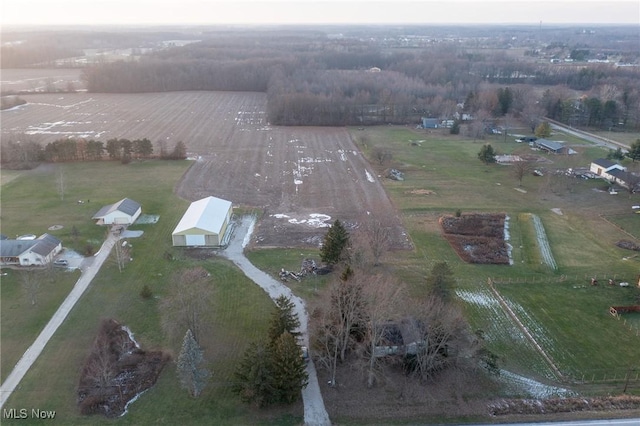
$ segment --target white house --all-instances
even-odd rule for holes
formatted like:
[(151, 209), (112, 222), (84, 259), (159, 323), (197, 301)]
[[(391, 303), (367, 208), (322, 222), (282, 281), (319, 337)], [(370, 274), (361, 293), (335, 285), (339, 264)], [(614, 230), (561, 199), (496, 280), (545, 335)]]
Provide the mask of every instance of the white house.
[(49, 264), (62, 249), (62, 242), (57, 238), (45, 233), (36, 239), (32, 240), (18, 240), (8, 239), (0, 240), (0, 265), (39, 266)]
[(232, 213), (232, 203), (226, 200), (210, 196), (209, 197), (193, 202), (189, 207), (172, 233), (172, 242), (173, 246), (184, 246), (188, 247), (203, 246), (218, 246), (223, 245), (231, 217)]
[(615, 182), (619, 178), (620, 172), (626, 172), (626, 168), (623, 166), (610, 160), (601, 158), (593, 161), (590, 166), (590, 171), (595, 174), (601, 177), (610, 181)]
[(114, 204), (105, 206), (98, 211), (91, 219), (97, 220), (97, 225), (128, 225), (134, 223), (141, 213), (141, 205), (135, 201), (128, 198), (125, 198)]

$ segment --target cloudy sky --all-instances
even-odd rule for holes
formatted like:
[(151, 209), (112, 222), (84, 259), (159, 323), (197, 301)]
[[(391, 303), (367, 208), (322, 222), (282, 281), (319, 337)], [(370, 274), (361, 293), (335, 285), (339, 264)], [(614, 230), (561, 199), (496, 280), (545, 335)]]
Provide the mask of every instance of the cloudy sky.
[(640, 0), (559, 0), (555, 1), (539, 0), (339, 0), (1, 0), (1, 25), (23, 24), (52, 25), (149, 24), (273, 24), (326, 23), (515, 23), (537, 24), (541, 23), (619, 23), (640, 25)]

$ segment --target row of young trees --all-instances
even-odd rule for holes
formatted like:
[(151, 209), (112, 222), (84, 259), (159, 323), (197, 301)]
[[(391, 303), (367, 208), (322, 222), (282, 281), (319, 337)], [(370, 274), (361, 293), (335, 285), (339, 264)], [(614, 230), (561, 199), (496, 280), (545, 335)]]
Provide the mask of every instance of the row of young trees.
[[(27, 168), (41, 161), (53, 162), (94, 161), (106, 159), (113, 160), (119, 160), (126, 163), (134, 159), (154, 158), (154, 150), (153, 143), (146, 138), (131, 140), (124, 138), (112, 138), (104, 142), (91, 139), (59, 139), (49, 143), (43, 147), (38, 143), (26, 137), (13, 136), (3, 141), (0, 147), (1, 162), (13, 168)], [(159, 157), (163, 159), (185, 159), (187, 154), (184, 142), (178, 141), (172, 150), (167, 150), (165, 145), (161, 142)]]

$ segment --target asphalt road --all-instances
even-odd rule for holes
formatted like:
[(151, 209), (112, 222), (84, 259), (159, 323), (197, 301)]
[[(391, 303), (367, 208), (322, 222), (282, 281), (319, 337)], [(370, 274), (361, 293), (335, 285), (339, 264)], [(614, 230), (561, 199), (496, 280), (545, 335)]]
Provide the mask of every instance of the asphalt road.
[(624, 150), (628, 150), (629, 146), (613, 140), (605, 138), (580, 130), (570, 127), (558, 122), (552, 120), (548, 120), (553, 130), (558, 130), (589, 141), (598, 145), (606, 147), (615, 150), (620, 147)]

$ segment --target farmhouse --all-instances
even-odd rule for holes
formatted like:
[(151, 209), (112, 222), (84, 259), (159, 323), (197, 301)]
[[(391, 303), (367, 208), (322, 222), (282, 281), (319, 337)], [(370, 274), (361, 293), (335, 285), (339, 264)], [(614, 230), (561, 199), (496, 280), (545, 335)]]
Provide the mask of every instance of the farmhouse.
[(615, 181), (616, 177), (614, 176), (620, 172), (625, 172), (626, 168), (623, 166), (607, 159), (600, 158), (592, 162), (590, 166), (590, 171), (595, 174), (603, 178), (611, 181)]
[(209, 197), (196, 201), (191, 204), (174, 230), (172, 234), (172, 240), (173, 246), (184, 246), (188, 247), (203, 246), (220, 246), (224, 244), (226, 234), (232, 214), (232, 202), (211, 196)]
[(135, 222), (141, 213), (141, 205), (135, 201), (128, 198), (125, 198), (114, 204), (105, 206), (98, 211), (91, 219), (97, 220), (97, 225), (129, 225)]
[(405, 318), (398, 322), (391, 321), (380, 325), (383, 327), (381, 338), (374, 350), (374, 357), (381, 357), (391, 355), (397, 355), (416, 354), (422, 343), (420, 332), (424, 326), (418, 323), (418, 321), (412, 318)]
[(22, 240), (6, 239), (0, 240), (0, 265), (5, 266), (9, 265), (32, 266), (39, 266), (49, 264), (53, 259), (62, 249), (62, 244), (60, 240), (46, 233), (33, 240)]

